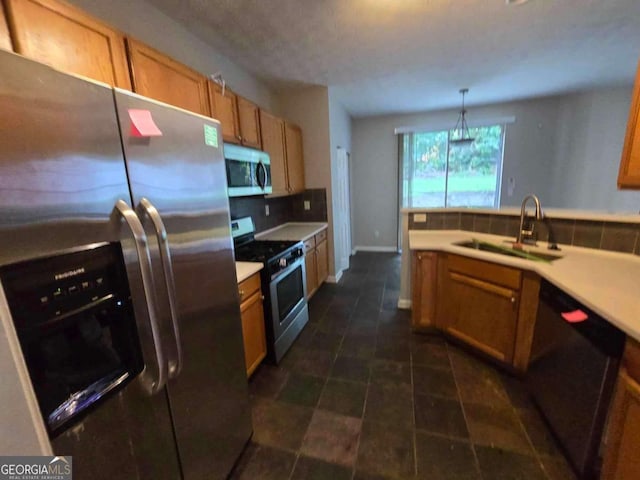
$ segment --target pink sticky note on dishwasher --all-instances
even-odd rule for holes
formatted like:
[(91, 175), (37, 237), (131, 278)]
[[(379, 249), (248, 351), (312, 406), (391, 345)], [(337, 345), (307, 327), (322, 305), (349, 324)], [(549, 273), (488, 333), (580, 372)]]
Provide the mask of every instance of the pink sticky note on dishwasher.
[(565, 312), (561, 313), (561, 315), (567, 322), (574, 323), (582, 322), (588, 318), (588, 315), (584, 312), (583, 311), (578, 309), (570, 312)]
[(149, 137), (162, 136), (162, 133), (155, 123), (149, 110), (133, 109), (129, 109), (128, 112), (131, 122), (130, 135), (137, 137)]

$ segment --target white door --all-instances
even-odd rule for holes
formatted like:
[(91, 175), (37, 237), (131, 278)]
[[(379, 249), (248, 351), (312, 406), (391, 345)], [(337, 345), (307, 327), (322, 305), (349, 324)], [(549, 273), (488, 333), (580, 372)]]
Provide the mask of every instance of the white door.
[(352, 247), (351, 242), (350, 207), (349, 153), (343, 148), (337, 147), (337, 191), (335, 197), (336, 201), (334, 211), (337, 241), (336, 255), (338, 259), (338, 271), (344, 270), (349, 268), (349, 258)]

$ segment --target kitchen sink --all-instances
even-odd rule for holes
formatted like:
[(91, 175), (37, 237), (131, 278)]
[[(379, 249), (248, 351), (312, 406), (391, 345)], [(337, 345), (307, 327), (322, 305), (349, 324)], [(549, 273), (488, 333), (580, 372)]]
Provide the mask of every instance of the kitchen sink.
[(454, 245), (483, 251), (535, 261), (548, 262), (554, 261), (562, 258), (561, 256), (529, 251), (525, 251), (495, 244), (488, 242), (473, 239), (468, 241), (454, 243)]

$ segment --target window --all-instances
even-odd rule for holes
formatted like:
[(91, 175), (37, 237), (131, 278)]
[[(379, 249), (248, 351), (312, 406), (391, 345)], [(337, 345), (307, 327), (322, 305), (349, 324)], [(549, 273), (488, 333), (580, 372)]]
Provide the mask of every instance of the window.
[(400, 138), (401, 207), (453, 207), (457, 206), (480, 207), (498, 207), (500, 200), (500, 188), (505, 125), (493, 125), (468, 129), (475, 140), (472, 144), (457, 144), (451, 142), (453, 131), (418, 132), (403, 134)]

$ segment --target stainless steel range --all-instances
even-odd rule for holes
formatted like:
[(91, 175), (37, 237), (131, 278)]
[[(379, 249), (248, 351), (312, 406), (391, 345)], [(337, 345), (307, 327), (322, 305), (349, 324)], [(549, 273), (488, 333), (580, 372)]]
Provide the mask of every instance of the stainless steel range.
[(261, 262), (265, 266), (261, 271), (262, 289), (265, 301), (265, 318), (268, 352), (267, 359), (277, 365), (293, 343), (308, 321), (308, 308), (306, 298), (306, 281), (304, 251), (304, 244), (299, 241), (263, 241), (254, 239), (255, 229), (251, 216), (233, 220), (231, 224), (235, 248), (235, 258), (239, 261)]

